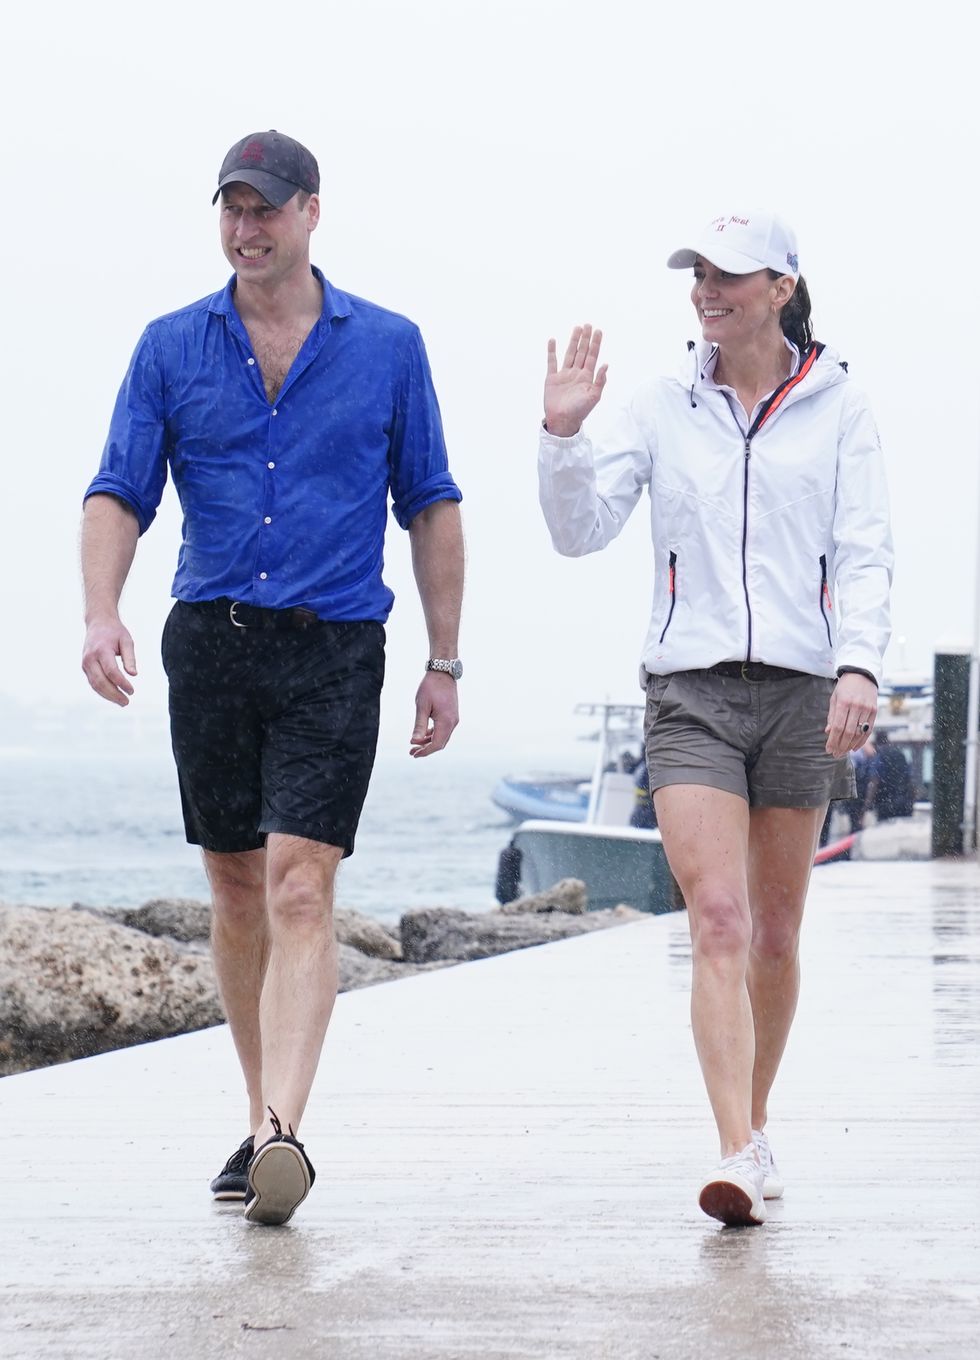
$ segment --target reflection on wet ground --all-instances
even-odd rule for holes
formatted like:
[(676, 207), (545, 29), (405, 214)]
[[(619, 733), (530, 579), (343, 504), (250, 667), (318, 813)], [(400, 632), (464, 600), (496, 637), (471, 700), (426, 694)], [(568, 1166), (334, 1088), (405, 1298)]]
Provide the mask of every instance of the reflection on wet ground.
[(938, 882), (933, 884), (930, 894), (933, 940), (933, 984), (936, 1025), (936, 1061), (970, 1065), (980, 1047), (980, 896), (965, 896), (959, 884)]

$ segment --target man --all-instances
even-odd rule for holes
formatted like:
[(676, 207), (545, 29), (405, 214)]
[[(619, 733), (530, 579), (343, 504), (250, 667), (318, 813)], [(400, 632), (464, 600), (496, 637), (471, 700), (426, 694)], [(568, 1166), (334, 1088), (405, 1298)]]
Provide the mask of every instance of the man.
[(249, 1094), (251, 1132), (211, 1186), (216, 1197), (242, 1199), (250, 1222), (283, 1224), (307, 1194), (316, 1174), (297, 1137), (338, 986), (332, 915), (334, 877), (341, 858), (350, 853), (375, 754), (384, 663), (384, 624), (394, 598), (380, 577), (389, 490), (396, 519), (410, 533), (413, 565), (427, 626), (430, 657), (418, 691), (410, 754), (420, 758), (444, 748), (457, 722), (457, 640), (463, 573), (460, 493), (449, 473), (438, 407), (421, 337), (410, 321), (334, 288), (310, 262), (309, 241), (319, 219), (319, 171), (312, 153), (292, 139), (271, 130), (245, 137), (228, 152), (219, 174), (221, 243), (235, 275), (223, 291), (149, 324), (137, 347), (116, 404), (101, 467), (86, 494), (81, 542), (86, 618), (83, 669), (97, 694), (127, 705), (136, 672), (134, 642), (119, 618), (118, 603), (140, 536), (152, 523), (170, 469), (184, 511), (184, 529), (162, 650), (170, 688), (171, 725), (187, 838), (202, 848), (212, 892), (214, 969)]

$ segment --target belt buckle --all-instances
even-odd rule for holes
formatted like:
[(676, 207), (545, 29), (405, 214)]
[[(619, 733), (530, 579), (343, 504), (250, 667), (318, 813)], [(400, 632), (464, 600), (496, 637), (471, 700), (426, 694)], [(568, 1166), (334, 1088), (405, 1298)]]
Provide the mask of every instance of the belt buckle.
[(229, 614), (230, 620), (235, 627), (244, 629), (248, 627), (248, 625), (237, 620), (235, 616), (235, 612), (241, 602), (235, 601), (230, 604)]
[(751, 678), (748, 672), (748, 667), (750, 663), (744, 660), (741, 664), (741, 678), (746, 682), (751, 682)]

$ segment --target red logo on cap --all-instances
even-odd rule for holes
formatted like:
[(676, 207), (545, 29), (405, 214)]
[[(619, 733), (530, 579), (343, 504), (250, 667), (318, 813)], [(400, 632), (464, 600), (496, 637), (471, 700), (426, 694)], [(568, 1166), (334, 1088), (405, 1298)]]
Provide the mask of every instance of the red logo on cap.
[(244, 163), (263, 164), (265, 149), (262, 142), (256, 140), (251, 142), (246, 145), (241, 154), (241, 161)]

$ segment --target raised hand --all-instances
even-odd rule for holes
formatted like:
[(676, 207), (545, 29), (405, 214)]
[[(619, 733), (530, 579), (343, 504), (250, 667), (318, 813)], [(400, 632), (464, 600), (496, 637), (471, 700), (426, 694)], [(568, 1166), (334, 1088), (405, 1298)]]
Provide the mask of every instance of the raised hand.
[(545, 424), (549, 432), (560, 437), (569, 437), (579, 432), (582, 423), (600, 400), (606, 380), (607, 365), (603, 364), (596, 372), (596, 367), (603, 333), (587, 325), (574, 327), (560, 370), (557, 363), (556, 342), (553, 338), (548, 341), (548, 367), (544, 390)]

